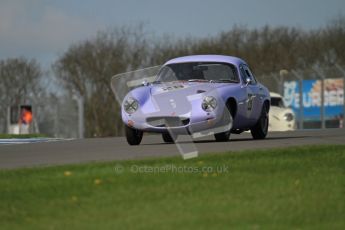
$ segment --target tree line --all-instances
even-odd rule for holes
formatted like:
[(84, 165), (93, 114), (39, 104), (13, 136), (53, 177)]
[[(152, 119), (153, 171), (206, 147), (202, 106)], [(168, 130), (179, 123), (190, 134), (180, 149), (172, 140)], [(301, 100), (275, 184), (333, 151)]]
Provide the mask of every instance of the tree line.
[[(263, 75), (278, 72), (282, 69), (304, 69), (314, 65), (333, 65), (335, 62), (345, 66), (345, 17), (338, 17), (330, 22), (324, 27), (312, 30), (305, 30), (294, 27), (274, 27), (266, 26), (256, 29), (250, 29), (244, 26), (235, 26), (229, 30), (210, 37), (202, 38), (187, 37), (182, 39), (174, 39), (166, 35), (158, 38), (148, 35), (142, 26), (132, 27), (123, 27), (100, 32), (95, 36), (71, 45), (66, 52), (59, 56), (52, 66), (52, 71), (55, 77), (70, 98), (75, 94), (85, 98), (85, 137), (123, 135), (123, 129), (120, 117), (120, 109), (110, 88), (110, 80), (113, 75), (141, 68), (159, 65), (172, 58), (180, 56), (196, 54), (220, 54), (238, 56), (247, 61), (258, 78)], [(40, 66), (36, 61), (23, 58), (0, 60), (0, 94), (1, 107), (17, 102), (21, 96), (29, 94), (33, 97), (40, 98), (43, 94), (56, 99), (56, 95), (51, 95), (40, 83), (43, 73)], [(1, 108), (0, 120), (6, 116)]]

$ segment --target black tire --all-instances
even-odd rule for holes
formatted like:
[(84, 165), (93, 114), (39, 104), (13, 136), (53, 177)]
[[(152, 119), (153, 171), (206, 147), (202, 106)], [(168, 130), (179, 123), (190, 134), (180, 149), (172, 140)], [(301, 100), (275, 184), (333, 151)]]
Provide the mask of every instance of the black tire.
[(175, 141), (175, 139), (169, 134), (171, 133), (162, 133), (162, 137), (165, 143), (174, 143)]
[(267, 136), (268, 130), (269, 119), (268, 112), (265, 106), (263, 106), (260, 117), (258, 121), (255, 126), (251, 128), (251, 132), (253, 139), (263, 139)]
[(214, 134), (214, 136), (217, 142), (225, 142), (229, 140), (230, 138), (231, 131), (226, 131), (228, 132), (223, 132)]
[[(217, 142), (225, 142), (229, 140), (230, 138), (231, 132), (231, 128), (230, 130), (223, 132), (214, 134), (214, 136)], [(228, 120), (224, 122), (231, 122), (229, 121), (233, 122), (233, 117), (231, 108), (229, 104), (227, 104), (227, 108), (230, 113), (229, 113), (231, 117), (229, 119), (227, 112), (228, 111), (224, 111), (223, 119), (227, 119)]]
[(129, 145), (139, 145), (141, 143), (143, 135), (143, 131), (138, 130), (127, 126), (125, 126), (125, 128), (126, 138)]

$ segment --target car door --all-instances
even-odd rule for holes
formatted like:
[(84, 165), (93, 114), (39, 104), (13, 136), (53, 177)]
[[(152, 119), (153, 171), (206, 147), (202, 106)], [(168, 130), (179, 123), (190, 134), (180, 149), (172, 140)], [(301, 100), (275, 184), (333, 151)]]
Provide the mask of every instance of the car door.
[(243, 81), (244, 82), (247, 96), (246, 105), (247, 118), (253, 122), (257, 120), (259, 116), (260, 112), (259, 85), (252, 73), (247, 65), (241, 65), (240, 69)]

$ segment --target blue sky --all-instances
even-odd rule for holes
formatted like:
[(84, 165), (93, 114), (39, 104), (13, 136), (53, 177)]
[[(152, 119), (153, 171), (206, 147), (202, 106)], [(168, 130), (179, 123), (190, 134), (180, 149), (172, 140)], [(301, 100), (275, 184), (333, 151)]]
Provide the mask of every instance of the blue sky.
[(11, 57), (24, 56), (30, 58), (35, 58), (45, 66), (47, 66), (67, 50), (70, 44), (92, 37), (100, 30), (123, 25), (135, 26), (139, 23), (144, 23), (146, 31), (157, 36), (168, 34), (177, 38), (186, 36), (203, 37), (215, 35), (222, 31), (231, 29), (235, 25), (245, 25), (250, 28), (262, 27), (267, 24), (273, 26), (285, 25), (308, 29), (319, 28), (338, 15), (345, 15), (345, 0), (243, 0), (239, 1), (227, 0), (214, 0), (210, 1), (192, 0), (100, 0), (0, 0), (0, 59)]

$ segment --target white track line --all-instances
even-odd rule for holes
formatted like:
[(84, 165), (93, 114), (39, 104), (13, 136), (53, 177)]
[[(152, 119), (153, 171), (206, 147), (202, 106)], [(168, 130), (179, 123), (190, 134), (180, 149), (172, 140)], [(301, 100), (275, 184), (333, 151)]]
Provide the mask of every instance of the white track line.
[(48, 142), (52, 142), (66, 140), (73, 140), (73, 139), (55, 138), (12, 138), (8, 139), (0, 139), (0, 145), (4, 145), (21, 144), (33, 143)]

